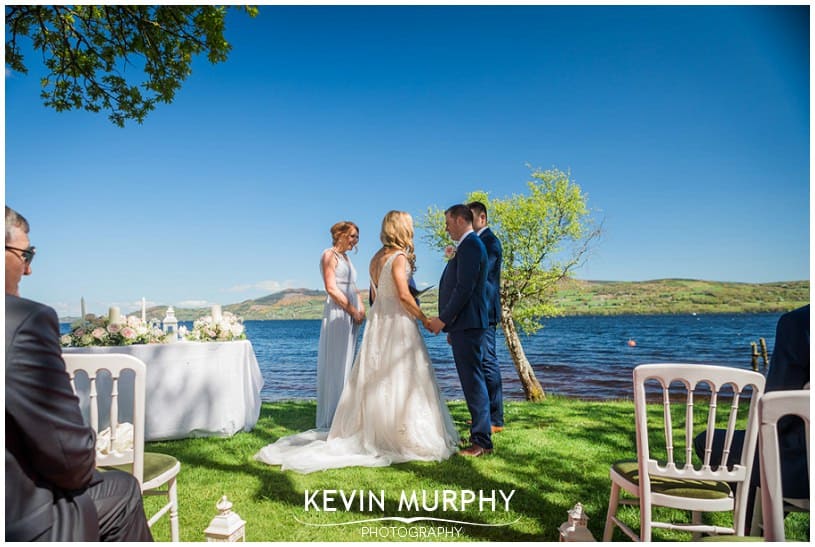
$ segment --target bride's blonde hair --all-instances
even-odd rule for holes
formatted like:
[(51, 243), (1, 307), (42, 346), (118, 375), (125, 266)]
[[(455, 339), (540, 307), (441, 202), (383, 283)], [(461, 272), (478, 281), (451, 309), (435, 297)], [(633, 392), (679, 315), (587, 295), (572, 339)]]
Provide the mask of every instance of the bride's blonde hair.
[(381, 227), (380, 239), (384, 247), (391, 248), (395, 248), (404, 251), (411, 266), (411, 271), (416, 271), (413, 238), (414, 234), (412, 217), (408, 212), (392, 210), (387, 213), (383, 219)]

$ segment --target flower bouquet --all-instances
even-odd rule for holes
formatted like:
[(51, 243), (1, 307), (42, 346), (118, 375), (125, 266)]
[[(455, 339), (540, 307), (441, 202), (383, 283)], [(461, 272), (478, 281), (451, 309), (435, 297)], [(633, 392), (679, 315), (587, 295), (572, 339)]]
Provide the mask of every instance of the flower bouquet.
[(246, 339), (245, 329), (241, 318), (229, 312), (223, 312), (219, 319), (214, 319), (212, 315), (205, 316), (194, 321), (192, 330), (188, 331), (184, 326), (179, 329), (181, 336), (191, 341), (229, 341)]
[(70, 333), (61, 336), (60, 340), (62, 347), (115, 346), (141, 344), (163, 343), (166, 335), (155, 323), (147, 323), (135, 316), (128, 316), (121, 321), (111, 322), (107, 316), (88, 316), (72, 324), (72, 329)]

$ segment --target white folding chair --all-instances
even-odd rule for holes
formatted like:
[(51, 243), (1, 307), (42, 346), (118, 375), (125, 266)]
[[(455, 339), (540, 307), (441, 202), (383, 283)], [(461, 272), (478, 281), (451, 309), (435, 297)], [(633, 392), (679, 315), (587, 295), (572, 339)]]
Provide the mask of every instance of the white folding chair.
[[(610, 542), (615, 524), (633, 540), (651, 541), (652, 528), (691, 531), (696, 539), (700, 533), (744, 535), (747, 493), (758, 432), (757, 417), (757, 401), (763, 392), (766, 379), (759, 373), (734, 368), (697, 364), (678, 364), (642, 364), (634, 369), (633, 375), (636, 428), (637, 460), (616, 462), (610, 470), (611, 492), (603, 540)], [(701, 467), (693, 464), (694, 410), (698, 402), (706, 411), (704, 426), (706, 433), (705, 453)], [(729, 469), (726, 465), (738, 419), (747, 416), (743, 450), (740, 462)], [(651, 509), (655, 506), (692, 511), (691, 523), (660, 522), (653, 519)], [(662, 399), (662, 414), (658, 428), (648, 426), (646, 386), (652, 386)], [(618, 507), (622, 505), (640, 505), (640, 536), (618, 517)], [(706, 512), (733, 512), (733, 527), (722, 527), (702, 523), (702, 514)], [(711, 461), (714, 432), (718, 425), (727, 429), (721, 461)], [(684, 437), (684, 445), (674, 446), (675, 428), (677, 441)], [(725, 400), (728, 406), (717, 412), (719, 402)], [(634, 498), (620, 498), (621, 489)], [(750, 395), (749, 405), (742, 400), (746, 392)], [(731, 488), (732, 482), (737, 484), (735, 494)]]
[[(180, 470), (180, 462), (174, 457), (160, 453), (144, 452), (145, 388), (146, 367), (142, 361), (132, 356), (121, 354), (63, 354), (73, 389), (77, 394), (77, 373), (84, 372), (88, 381), (88, 405), (89, 423), (97, 434), (97, 448), (96, 461), (97, 467), (114, 468), (133, 474), (140, 483), (143, 495), (158, 495), (167, 496), (167, 503), (147, 521), (151, 528), (157, 520), (169, 512), (172, 541), (179, 541), (178, 507), (176, 478)], [(120, 422), (120, 403), (122, 399), (132, 400), (132, 432)], [(133, 386), (132, 397), (120, 397), (120, 381), (125, 371), (133, 371)], [(100, 429), (100, 416), (103, 420), (109, 416), (109, 429)], [(121, 436), (132, 435), (132, 441)]]
[[(763, 535), (767, 541), (785, 541), (784, 522), (784, 512), (809, 512), (809, 498), (800, 499), (783, 497), (781, 473), (781, 466), (777, 425), (779, 419), (785, 416), (798, 416), (803, 420), (806, 436), (806, 461), (809, 462), (810, 390), (789, 390), (766, 393), (759, 401), (760, 427), (760, 492), (756, 497), (762, 501), (756, 508), (756, 514), (760, 513), (763, 520)], [(801, 477), (801, 481), (808, 481), (809, 477)]]

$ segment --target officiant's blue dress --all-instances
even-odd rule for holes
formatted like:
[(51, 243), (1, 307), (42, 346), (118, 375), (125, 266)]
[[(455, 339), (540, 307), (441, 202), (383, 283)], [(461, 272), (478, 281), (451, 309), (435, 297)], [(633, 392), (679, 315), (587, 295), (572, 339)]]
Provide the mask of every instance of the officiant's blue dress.
[[(359, 328), (350, 315), (338, 305), (327, 294), (322, 320), (318, 354), (317, 377), (317, 405), (316, 428), (329, 430), (342, 392), (353, 363)], [(335, 276), (337, 288), (345, 294), (349, 301), (356, 304), (358, 297), (356, 282), (356, 272), (351, 261), (336, 253), (337, 262)]]

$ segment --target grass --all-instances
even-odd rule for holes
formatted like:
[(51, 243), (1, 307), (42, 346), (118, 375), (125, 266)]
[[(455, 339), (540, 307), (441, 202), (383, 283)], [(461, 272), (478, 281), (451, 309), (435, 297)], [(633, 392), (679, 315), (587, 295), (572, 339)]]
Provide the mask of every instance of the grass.
[[(248, 541), (409, 541), (413, 540), (454, 541), (558, 541), (558, 526), (567, 519), (567, 510), (580, 501), (589, 517), (589, 528), (596, 539), (601, 539), (610, 488), (608, 473), (612, 461), (636, 457), (632, 401), (592, 402), (552, 397), (542, 404), (515, 402), (505, 404), (506, 430), (494, 436), (495, 455), (474, 459), (455, 456), (444, 462), (413, 462), (382, 468), (347, 468), (302, 475), (254, 461), (252, 456), (261, 448), (283, 436), (312, 428), (315, 417), (314, 401), (265, 403), (255, 429), (226, 438), (190, 439), (149, 443), (147, 449), (174, 455), (183, 463), (178, 485), (182, 541), (204, 541), (203, 531), (216, 513), (215, 504), (225, 493), (234, 504), (233, 508), (245, 521)], [(457, 537), (375, 537), (363, 535), (363, 524), (317, 527), (383, 516), (431, 516), (467, 522)], [(497, 507), (479, 511), (477, 506), (448, 506), (446, 511), (398, 510), (401, 491), (425, 490), (431, 495), (436, 491), (496, 491)], [(355, 505), (347, 512), (335, 493), (335, 511), (305, 510), (305, 491), (343, 490), (349, 495), (352, 490), (385, 491), (385, 512), (375, 505), (373, 512)], [(809, 514), (797, 514), (787, 518), (788, 539), (806, 540), (809, 536)], [(463, 402), (450, 402), (449, 408), (463, 437), (469, 415)], [(385, 521), (374, 528), (396, 526), (415, 534), (440, 524), (426, 521), (407, 524)], [(653, 540), (682, 541), (691, 540), (688, 533), (655, 530)], [(153, 529), (156, 540), (170, 540), (166, 516)], [(724, 515), (713, 515), (711, 522), (726, 525), (729, 519)], [(499, 491), (506, 495), (514, 490), (506, 512)], [(638, 519), (635, 508), (626, 516), (633, 527)], [(145, 502), (149, 513), (159, 500), (148, 498)], [(614, 539), (624, 539), (618, 531)]]

